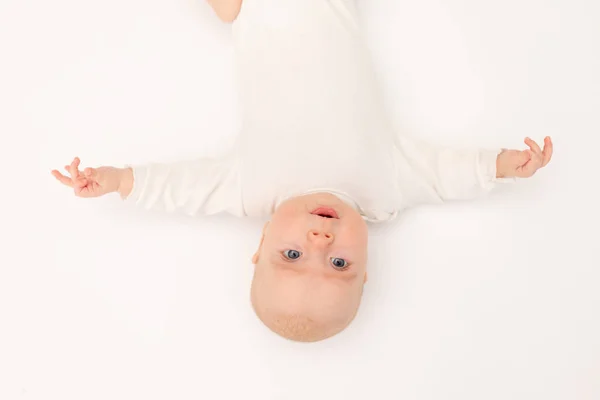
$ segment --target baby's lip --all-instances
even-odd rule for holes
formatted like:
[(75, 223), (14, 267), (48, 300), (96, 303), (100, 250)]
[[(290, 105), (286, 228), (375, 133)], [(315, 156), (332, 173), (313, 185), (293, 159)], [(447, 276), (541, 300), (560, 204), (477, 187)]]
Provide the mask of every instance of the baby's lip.
[(339, 217), (337, 213), (333, 208), (327, 207), (319, 207), (311, 212), (310, 214), (319, 216), (324, 218), (328, 218), (339, 219)]

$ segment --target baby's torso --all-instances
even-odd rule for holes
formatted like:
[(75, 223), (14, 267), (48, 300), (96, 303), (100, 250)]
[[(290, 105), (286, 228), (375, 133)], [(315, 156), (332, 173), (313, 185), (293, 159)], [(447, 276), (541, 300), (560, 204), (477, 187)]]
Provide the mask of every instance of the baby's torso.
[(320, 190), (343, 194), (354, 200), (367, 219), (376, 221), (394, 218), (399, 202), (393, 154), (393, 135), (373, 73), (370, 58), (362, 41), (352, 0), (245, 0), (234, 29), (243, 126), (238, 147), (242, 161), (241, 175), (244, 207), (247, 214), (253, 216), (268, 215), (282, 201), (291, 196)]

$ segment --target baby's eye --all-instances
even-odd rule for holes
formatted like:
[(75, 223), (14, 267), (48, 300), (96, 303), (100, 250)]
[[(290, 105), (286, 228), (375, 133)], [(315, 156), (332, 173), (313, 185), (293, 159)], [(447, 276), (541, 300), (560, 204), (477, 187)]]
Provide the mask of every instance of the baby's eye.
[(302, 253), (296, 250), (287, 250), (283, 252), (283, 253), (286, 258), (290, 260), (295, 260), (299, 258), (302, 254)]
[(339, 258), (331, 258), (331, 262), (333, 266), (337, 269), (341, 269), (341, 270), (345, 269), (348, 265), (348, 263), (346, 260)]

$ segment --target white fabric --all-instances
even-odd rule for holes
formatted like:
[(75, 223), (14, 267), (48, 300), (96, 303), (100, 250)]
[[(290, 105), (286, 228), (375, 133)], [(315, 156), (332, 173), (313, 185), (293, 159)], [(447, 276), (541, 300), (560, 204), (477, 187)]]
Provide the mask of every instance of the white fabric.
[(157, 164), (134, 166), (134, 190), (127, 199), (145, 208), (205, 215), (226, 212), (239, 216), (265, 216), (273, 212), (278, 204), (289, 197), (318, 191), (334, 193), (354, 206), (368, 221), (386, 221), (395, 217), (401, 209), (419, 204), (472, 198), (490, 190), (496, 181), (496, 157), (500, 150), (466, 150), (437, 147), (394, 132), (384, 108), (367, 49), (362, 39), (354, 2), (347, 0), (246, 0), (236, 21), (233, 25), (243, 126), (237, 145), (225, 159), (203, 159), (170, 165)]

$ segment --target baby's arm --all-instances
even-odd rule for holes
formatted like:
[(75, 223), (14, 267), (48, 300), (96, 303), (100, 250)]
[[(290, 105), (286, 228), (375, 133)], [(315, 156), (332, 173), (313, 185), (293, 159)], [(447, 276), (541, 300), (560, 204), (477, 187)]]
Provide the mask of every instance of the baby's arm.
[(216, 14), (223, 22), (230, 23), (234, 21), (237, 17), (241, 8), (242, 0), (208, 0), (209, 5), (212, 7)]
[(400, 184), (403, 188), (409, 203), (413, 204), (437, 202), (451, 200), (462, 200), (475, 198), (490, 191), (497, 183), (507, 179), (531, 177), (537, 170), (547, 165), (551, 158), (553, 147), (550, 137), (545, 138), (545, 145), (543, 150), (533, 141), (528, 138), (524, 142), (531, 148), (523, 151), (511, 150), (457, 149), (435, 145), (413, 138), (403, 136), (398, 138)]
[(124, 168), (106, 167), (79, 169), (80, 160), (76, 157), (69, 166), (65, 166), (70, 176), (66, 176), (55, 170), (51, 172), (56, 179), (73, 189), (76, 196), (85, 198), (96, 197), (111, 193), (117, 193), (125, 200), (145, 209), (169, 212), (180, 212), (190, 215), (209, 215), (225, 212), (238, 216), (244, 215), (241, 197), (241, 188), (239, 182), (239, 171), (237, 161), (232, 157), (222, 159), (202, 158), (197, 160), (170, 164), (155, 163), (144, 165)]

